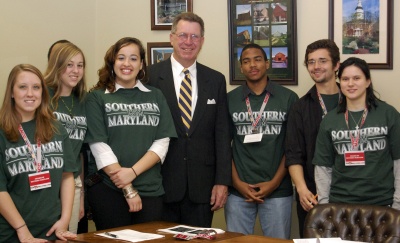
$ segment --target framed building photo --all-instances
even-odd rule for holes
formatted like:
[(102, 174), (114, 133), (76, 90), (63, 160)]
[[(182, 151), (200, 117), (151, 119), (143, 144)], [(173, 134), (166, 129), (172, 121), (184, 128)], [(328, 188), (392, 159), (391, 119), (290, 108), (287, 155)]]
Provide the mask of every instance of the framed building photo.
[(260, 0), (256, 1), (250, 0), (228, 0), (229, 29), (230, 61), (230, 84), (244, 84), (245, 78), (240, 69), (240, 55), (243, 48), (246, 44), (255, 43), (263, 47), (271, 64), (268, 70), (268, 75), (270, 79), (278, 83), (288, 85), (297, 85), (297, 58), (296, 9), (296, 0)]
[(151, 30), (171, 30), (172, 23), (175, 16), (183, 12), (192, 12), (193, 0), (151, 0)]
[(171, 46), (170, 42), (148, 42), (147, 45), (147, 56), (148, 60), (147, 64), (150, 65), (154, 64), (169, 58), (171, 55), (173, 51), (173, 47)]
[(356, 56), (365, 60), (371, 69), (393, 69), (393, 0), (330, 0), (329, 5), (329, 38), (335, 41), (340, 50), (341, 60), (344, 60), (352, 56)]

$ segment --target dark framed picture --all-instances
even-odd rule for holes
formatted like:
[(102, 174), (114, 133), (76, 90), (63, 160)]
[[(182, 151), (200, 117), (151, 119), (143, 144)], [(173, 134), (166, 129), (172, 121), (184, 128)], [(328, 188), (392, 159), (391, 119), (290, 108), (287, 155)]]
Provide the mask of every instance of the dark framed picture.
[(150, 65), (157, 63), (169, 58), (173, 52), (173, 48), (170, 42), (148, 42), (147, 45), (147, 57), (148, 61), (147, 64)]
[(151, 0), (151, 30), (171, 30), (172, 23), (175, 16), (183, 12), (192, 12), (193, 0)]
[(344, 60), (352, 56), (356, 56), (365, 60), (371, 69), (393, 69), (393, 0), (337, 0), (330, 0), (329, 5), (329, 38), (335, 41), (340, 50), (341, 60)]
[(243, 48), (246, 44), (255, 43), (263, 47), (271, 64), (268, 70), (268, 75), (270, 79), (278, 83), (288, 85), (297, 85), (297, 45), (296, 22), (296, 0), (260, 0), (256, 1), (250, 0), (228, 0), (229, 29), (230, 61), (230, 84), (236, 85), (245, 83), (245, 78), (240, 69), (240, 55)]

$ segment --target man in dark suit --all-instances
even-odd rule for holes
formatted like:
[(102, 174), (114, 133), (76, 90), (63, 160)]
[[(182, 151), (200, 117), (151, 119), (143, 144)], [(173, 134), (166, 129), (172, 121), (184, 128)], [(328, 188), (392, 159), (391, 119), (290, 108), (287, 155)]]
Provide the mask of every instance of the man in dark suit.
[(228, 192), (227, 186), (231, 185), (231, 151), (225, 77), (221, 73), (196, 62), (197, 56), (200, 51), (204, 41), (204, 21), (194, 13), (184, 13), (175, 17), (170, 34), (170, 40), (174, 50), (170, 58), (154, 65), (149, 68), (149, 80), (150, 84), (162, 90), (166, 98), (172, 114), (178, 136), (178, 139), (171, 139), (167, 156), (162, 167), (163, 185), (165, 190), (164, 219), (168, 221), (203, 227), (211, 227), (213, 211), (223, 208), (226, 202)]

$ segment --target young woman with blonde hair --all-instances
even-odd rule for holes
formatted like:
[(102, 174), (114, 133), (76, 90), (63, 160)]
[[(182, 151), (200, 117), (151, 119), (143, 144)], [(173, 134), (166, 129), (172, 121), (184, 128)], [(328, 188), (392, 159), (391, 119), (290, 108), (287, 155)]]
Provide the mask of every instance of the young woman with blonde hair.
[(78, 225), (79, 220), (84, 216), (84, 204), (83, 169), (83, 160), (80, 152), (85, 138), (87, 127), (85, 106), (84, 101), (86, 94), (85, 71), (85, 58), (82, 50), (72, 43), (62, 43), (52, 52), (45, 75), (45, 81), (48, 87), (51, 99), (50, 104), (56, 119), (60, 121), (66, 129), (69, 135), (73, 149), (76, 162), (79, 166), (74, 174), (75, 182), (75, 192), (74, 203), (69, 230), (74, 233), (77, 233)]

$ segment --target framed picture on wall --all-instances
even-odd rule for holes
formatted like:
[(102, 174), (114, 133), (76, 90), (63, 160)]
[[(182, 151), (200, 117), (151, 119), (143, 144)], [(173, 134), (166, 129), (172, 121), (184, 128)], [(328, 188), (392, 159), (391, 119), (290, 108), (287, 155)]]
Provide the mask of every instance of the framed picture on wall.
[(228, 0), (230, 61), (230, 84), (244, 84), (245, 78), (240, 69), (240, 55), (243, 48), (246, 44), (255, 43), (261, 46), (265, 51), (269, 60), (270, 65), (268, 71), (268, 75), (270, 79), (278, 83), (288, 85), (297, 85), (297, 48), (296, 19), (296, 0), (261, 0), (257, 1), (249, 0)]
[(330, 0), (329, 5), (329, 38), (335, 41), (340, 50), (341, 59), (344, 60), (352, 56), (356, 56), (365, 60), (371, 69), (393, 69), (393, 0)]
[(183, 12), (192, 12), (193, 0), (151, 0), (151, 30), (171, 30), (172, 23), (175, 16)]
[(148, 42), (147, 45), (147, 57), (148, 61), (147, 64), (150, 65), (157, 63), (169, 58), (173, 52), (173, 48), (170, 42)]

